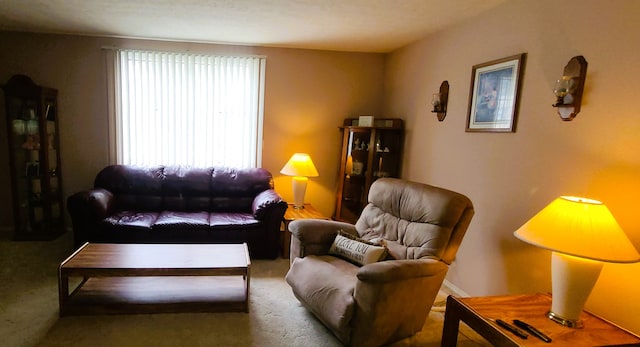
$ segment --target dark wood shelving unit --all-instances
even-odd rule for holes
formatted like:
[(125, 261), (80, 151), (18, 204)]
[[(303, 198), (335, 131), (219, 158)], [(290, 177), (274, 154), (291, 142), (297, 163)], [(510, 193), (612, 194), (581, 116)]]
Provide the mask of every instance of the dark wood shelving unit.
[(347, 118), (340, 128), (343, 133), (343, 139), (336, 208), (334, 219), (355, 224), (367, 202), (367, 197), (371, 184), (377, 179), (383, 177), (398, 177), (400, 173), (401, 158), (404, 132), (402, 119), (395, 118), (375, 119), (372, 126), (359, 126), (357, 118)]
[(12, 189), (14, 236), (14, 240), (48, 240), (55, 239), (64, 232), (64, 225), (61, 168), (60, 162), (57, 90), (36, 85), (30, 78), (24, 75), (15, 75), (3, 86), (5, 101)]

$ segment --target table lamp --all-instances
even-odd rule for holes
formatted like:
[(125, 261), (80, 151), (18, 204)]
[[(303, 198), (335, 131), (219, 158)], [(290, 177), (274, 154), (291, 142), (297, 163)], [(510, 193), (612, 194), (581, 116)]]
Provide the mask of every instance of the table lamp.
[(640, 261), (640, 255), (616, 221), (606, 206), (601, 201), (571, 196), (561, 196), (552, 202), (517, 230), (513, 233), (517, 238), (532, 245), (552, 251), (552, 306), (546, 317), (562, 325), (579, 329), (583, 324), (579, 317), (585, 303), (598, 278), (604, 262), (621, 263), (631, 263)]
[(285, 175), (293, 176), (292, 184), (294, 199), (294, 208), (300, 209), (304, 208), (304, 197), (307, 185), (308, 179), (307, 177), (315, 177), (319, 176), (318, 172), (315, 167), (309, 155), (305, 153), (295, 153), (284, 166), (280, 172)]

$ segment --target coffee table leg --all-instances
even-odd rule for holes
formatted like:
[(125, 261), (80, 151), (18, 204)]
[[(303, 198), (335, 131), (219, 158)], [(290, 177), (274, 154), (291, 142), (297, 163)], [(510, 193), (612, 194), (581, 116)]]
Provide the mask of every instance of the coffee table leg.
[(250, 269), (251, 268), (247, 267), (247, 272), (245, 276), (245, 312), (248, 313), (249, 313), (249, 303), (250, 283)]
[(65, 314), (65, 305), (69, 298), (69, 285), (68, 276), (62, 273), (64, 272), (59, 267), (58, 274), (59, 300), (59, 315), (62, 316)]

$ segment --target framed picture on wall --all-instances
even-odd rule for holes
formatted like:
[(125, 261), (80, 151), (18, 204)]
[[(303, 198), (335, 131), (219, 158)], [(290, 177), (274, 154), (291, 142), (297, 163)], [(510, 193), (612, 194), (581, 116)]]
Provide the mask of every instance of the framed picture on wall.
[(515, 132), (515, 128), (520, 90), (520, 82), (522, 75), (526, 53), (516, 55), (476, 65), (472, 69), (468, 115), (466, 126), (466, 132)]

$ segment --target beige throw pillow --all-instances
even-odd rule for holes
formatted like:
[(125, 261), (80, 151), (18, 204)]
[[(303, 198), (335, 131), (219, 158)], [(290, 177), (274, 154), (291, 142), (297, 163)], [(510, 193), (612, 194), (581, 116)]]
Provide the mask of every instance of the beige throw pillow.
[(329, 250), (329, 254), (335, 255), (360, 265), (365, 265), (379, 261), (385, 258), (386, 254), (386, 247), (382, 246), (376, 246), (359, 239), (353, 239), (349, 237), (346, 237), (339, 233), (334, 240), (332, 245)]

